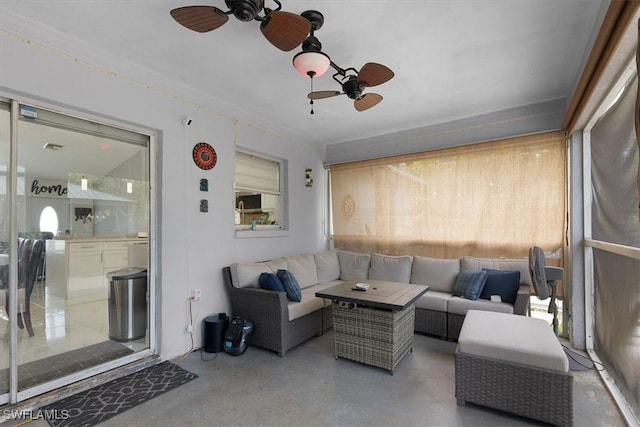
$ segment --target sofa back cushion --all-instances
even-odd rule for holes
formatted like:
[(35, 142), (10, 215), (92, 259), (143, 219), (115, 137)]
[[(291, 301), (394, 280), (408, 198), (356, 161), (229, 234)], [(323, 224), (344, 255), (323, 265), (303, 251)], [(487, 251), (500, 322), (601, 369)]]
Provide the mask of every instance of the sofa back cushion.
[(232, 279), (232, 285), (237, 288), (253, 287), (258, 289), (260, 275), (265, 272), (270, 273), (277, 273), (277, 269), (286, 269), (287, 265), (285, 259), (276, 259), (271, 261), (250, 263), (235, 263), (230, 266), (230, 268)]
[(320, 284), (329, 282), (340, 279), (340, 266), (338, 258), (338, 249), (327, 251), (320, 253), (314, 255), (317, 271), (317, 282)]
[(291, 272), (295, 277), (300, 288), (302, 289), (310, 287), (318, 283), (317, 270), (315, 259), (313, 254), (303, 254), (300, 255), (285, 257), (287, 264), (287, 270)]
[(410, 283), (430, 286), (430, 290), (443, 292), (452, 293), (456, 279), (460, 271), (460, 259), (444, 259), (415, 256), (413, 259)]
[(480, 271), (484, 268), (496, 270), (505, 270), (512, 271), (516, 270), (520, 272), (520, 279), (521, 283), (531, 286), (532, 282), (530, 277), (528, 260), (510, 259), (499, 259), (479, 258), (464, 256), (460, 259), (461, 271)]
[(370, 254), (350, 252), (346, 251), (338, 251), (338, 257), (340, 268), (340, 280), (363, 279), (367, 279), (370, 265)]
[(412, 256), (398, 256), (384, 255), (375, 253), (371, 255), (370, 261), (370, 265), (368, 274), (368, 278), (372, 280), (379, 280), (404, 283), (409, 283), (411, 276)]

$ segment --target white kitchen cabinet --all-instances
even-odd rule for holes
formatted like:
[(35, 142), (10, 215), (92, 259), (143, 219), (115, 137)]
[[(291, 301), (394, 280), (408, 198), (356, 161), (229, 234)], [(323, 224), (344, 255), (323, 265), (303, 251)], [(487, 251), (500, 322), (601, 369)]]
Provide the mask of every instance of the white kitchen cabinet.
[(108, 281), (106, 277), (107, 273), (127, 267), (128, 263), (128, 245), (134, 242), (140, 242), (140, 239), (112, 239), (104, 240), (88, 239), (86, 240), (47, 240), (46, 253), (46, 285), (47, 293), (70, 301), (103, 299), (108, 297)]
[(69, 252), (68, 261), (67, 298), (71, 295), (79, 295), (86, 296), (94, 293), (98, 296), (102, 296), (106, 297), (106, 292), (103, 292), (103, 264), (102, 243), (97, 242), (93, 243), (68, 243)]
[(127, 267), (128, 257), (128, 246), (133, 242), (129, 241), (124, 241), (112, 242), (103, 242), (104, 264), (104, 268), (109, 270)]
[(106, 276), (109, 272), (117, 271), (128, 266), (128, 247), (131, 243), (131, 241), (120, 241), (116, 242), (103, 242), (103, 276), (106, 286), (108, 286), (108, 280)]

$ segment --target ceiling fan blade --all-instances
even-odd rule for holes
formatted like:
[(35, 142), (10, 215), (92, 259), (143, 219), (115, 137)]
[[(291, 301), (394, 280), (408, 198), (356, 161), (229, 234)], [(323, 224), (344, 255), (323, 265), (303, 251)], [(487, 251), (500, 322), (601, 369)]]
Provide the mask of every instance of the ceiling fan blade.
[(364, 95), (360, 98), (354, 101), (354, 106), (356, 110), (360, 112), (368, 109), (376, 105), (384, 99), (381, 95), (374, 93), (369, 93)]
[(314, 91), (316, 92), (311, 92), (306, 96), (310, 99), (314, 100), (328, 98), (340, 95), (344, 94), (343, 93), (338, 91)]
[(290, 51), (296, 48), (304, 41), (311, 30), (311, 23), (305, 18), (299, 15), (292, 13), (280, 11), (271, 11), (263, 20), (260, 27), (263, 34), (268, 41), (280, 50), (286, 51)]
[(214, 30), (218, 28), (227, 22), (229, 18), (225, 13), (216, 7), (208, 6), (187, 6), (171, 10), (170, 14), (178, 23), (191, 30), (202, 33)]
[(381, 64), (375, 63), (369, 63), (365, 64), (362, 68), (358, 74), (358, 82), (368, 87), (376, 86), (384, 83), (394, 77), (393, 71), (387, 67)]

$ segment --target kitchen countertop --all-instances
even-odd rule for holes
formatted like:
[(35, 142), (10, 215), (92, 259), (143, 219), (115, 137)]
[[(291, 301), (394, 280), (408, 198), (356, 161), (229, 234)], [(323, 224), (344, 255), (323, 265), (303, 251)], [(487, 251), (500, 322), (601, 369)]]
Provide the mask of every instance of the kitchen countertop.
[(56, 237), (50, 240), (66, 241), (64, 242), (75, 243), (100, 242), (109, 241), (147, 241), (146, 237), (141, 238), (135, 237), (129, 237), (124, 236), (120, 237), (106, 237), (84, 238), (62, 238)]

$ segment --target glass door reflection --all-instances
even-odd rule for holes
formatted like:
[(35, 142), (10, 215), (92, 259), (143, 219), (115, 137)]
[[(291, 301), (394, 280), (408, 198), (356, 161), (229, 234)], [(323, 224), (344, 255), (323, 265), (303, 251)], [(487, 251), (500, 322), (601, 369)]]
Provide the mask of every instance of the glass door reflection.
[[(18, 124), (17, 162), (18, 184), (16, 199), (18, 235), (22, 248), (19, 258), (25, 262), (24, 300), (19, 311), (24, 312), (17, 329), (18, 392), (106, 363), (149, 348), (149, 333), (135, 340), (111, 340), (109, 317), (109, 274), (132, 266), (148, 268), (148, 247), (146, 237), (149, 230), (150, 207), (149, 200), (149, 136), (66, 116), (42, 109), (35, 109), (37, 117), (20, 117)], [(0, 343), (2, 354), (0, 361), (0, 395), (8, 391), (9, 341), (4, 339)], [(5, 211), (9, 208), (5, 197), (1, 197), (0, 208), (3, 213), (0, 241), (9, 242)], [(4, 131), (0, 151), (0, 166), (8, 165), (9, 140), (5, 142)], [(8, 317), (4, 306), (0, 311), (0, 331), (8, 338)], [(145, 294), (146, 324), (148, 325), (148, 298)], [(3, 194), (7, 194), (5, 181), (0, 182)]]

